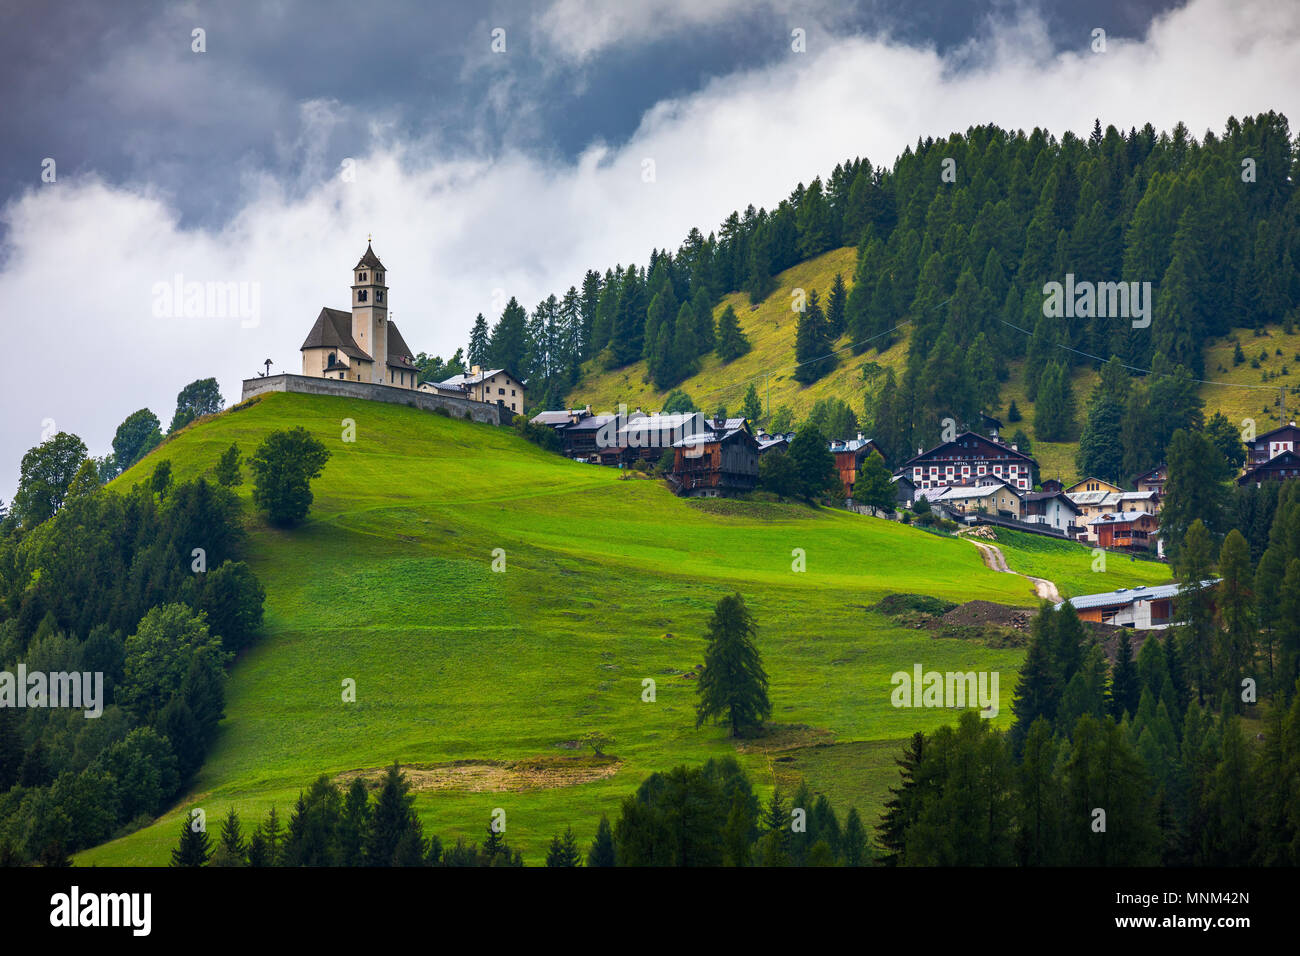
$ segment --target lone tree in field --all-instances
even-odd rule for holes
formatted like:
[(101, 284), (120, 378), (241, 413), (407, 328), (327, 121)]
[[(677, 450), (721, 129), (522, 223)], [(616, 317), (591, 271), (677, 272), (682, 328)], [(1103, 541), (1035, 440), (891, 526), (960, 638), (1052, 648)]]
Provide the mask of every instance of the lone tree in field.
[(737, 593), (719, 600), (710, 623), (704, 669), (698, 681), (697, 728), (710, 718), (717, 719), (725, 715), (733, 737), (758, 729), (772, 711), (767, 693), (768, 681), (752, 639), (756, 629), (742, 596)]
[(300, 426), (271, 433), (248, 461), (254, 476), (253, 498), (257, 507), (266, 512), (271, 523), (279, 525), (292, 525), (307, 516), (313, 498), (309, 482), (320, 475), (331, 454), (323, 444)]

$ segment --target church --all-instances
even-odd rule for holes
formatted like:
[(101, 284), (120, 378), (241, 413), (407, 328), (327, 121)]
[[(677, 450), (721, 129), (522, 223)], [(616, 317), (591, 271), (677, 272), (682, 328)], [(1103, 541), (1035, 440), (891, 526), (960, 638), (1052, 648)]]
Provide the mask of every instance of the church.
[(302, 374), (306, 376), (385, 385), (415, 390), (418, 386), (418, 370), (413, 355), (396, 326), (388, 317), (388, 287), (385, 283), (385, 268), (368, 241), (367, 249), (353, 270), (351, 312), (324, 307), (302, 346)]

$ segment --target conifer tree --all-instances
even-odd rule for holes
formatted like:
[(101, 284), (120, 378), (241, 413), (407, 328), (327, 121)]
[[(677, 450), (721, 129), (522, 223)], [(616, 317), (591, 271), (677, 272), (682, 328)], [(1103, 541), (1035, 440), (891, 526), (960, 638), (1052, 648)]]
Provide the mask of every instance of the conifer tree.
[(709, 624), (704, 666), (697, 683), (697, 728), (709, 719), (727, 718), (732, 738), (758, 729), (772, 712), (767, 693), (768, 680), (753, 640), (756, 627), (741, 595), (737, 593), (722, 598), (717, 604)]
[(563, 835), (554, 836), (549, 845), (545, 865), (549, 867), (577, 867), (581, 865), (575, 838), (571, 826), (566, 828)]
[(616, 865), (616, 855), (613, 834), (608, 818), (603, 813), (595, 837), (587, 855), (587, 867), (612, 867)]
[(171, 867), (201, 867), (206, 865), (212, 854), (212, 845), (205, 828), (197, 825), (198, 817), (196, 811), (190, 811), (182, 822), (179, 845), (171, 851)]
[(212, 866), (233, 867), (245, 865), (246, 855), (246, 845), (242, 835), (240, 820), (237, 812), (232, 805), (223, 820), (218, 845), (210, 861)]
[(762, 419), (762, 404), (757, 392), (755, 384), (751, 382), (745, 394), (740, 413), (745, 418), (750, 422), (751, 426), (757, 425)]
[(728, 304), (718, 319), (716, 352), (724, 364), (731, 361), (750, 351), (750, 344), (740, 328), (738, 318), (733, 306)]
[(466, 351), (466, 361), (470, 366), (477, 365), (481, 367), (486, 367), (489, 360), (490, 339), (488, 325), (482, 313), (478, 313), (471, 331), (468, 347)]
[(836, 272), (827, 301), (826, 312), (827, 331), (829, 338), (833, 341), (846, 332), (846, 314), (847, 292), (842, 273)]
[(805, 386), (823, 377), (833, 369), (836, 361), (832, 353), (832, 344), (827, 328), (826, 319), (821, 307), (816, 289), (808, 292), (804, 311), (800, 313), (797, 322), (795, 342), (795, 357), (797, 365), (794, 374), (794, 379)]
[(1128, 636), (1128, 629), (1123, 629), (1117, 639), (1116, 659), (1112, 668), (1111, 691), (1112, 714), (1116, 720), (1121, 720), (1125, 713), (1133, 714), (1136, 710), (1140, 691), (1140, 682), (1132, 652), (1132, 646)]

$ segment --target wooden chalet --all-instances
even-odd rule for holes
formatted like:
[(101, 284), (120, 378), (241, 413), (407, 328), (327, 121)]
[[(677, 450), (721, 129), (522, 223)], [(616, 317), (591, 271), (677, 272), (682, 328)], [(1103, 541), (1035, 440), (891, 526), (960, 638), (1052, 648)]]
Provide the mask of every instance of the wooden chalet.
[(1248, 443), (1249, 452), (1246, 464), (1251, 467), (1268, 462), (1285, 452), (1300, 453), (1300, 428), (1294, 420), (1287, 424), (1260, 435), (1252, 442)]
[(1287, 424), (1258, 436), (1253, 442), (1248, 443), (1248, 453), (1245, 470), (1238, 480), (1239, 485), (1260, 485), (1263, 481), (1293, 479), (1300, 476), (1300, 429), (1294, 420)]
[(1131, 511), (1118, 513), (1106, 513), (1090, 519), (1087, 523), (1091, 532), (1095, 534), (1095, 540), (1101, 548), (1151, 549), (1155, 543), (1158, 531), (1158, 520), (1156, 514), (1146, 511)]
[(1137, 492), (1154, 492), (1162, 497), (1168, 476), (1168, 469), (1166, 464), (1162, 463), (1133, 478), (1131, 482)]
[(879, 449), (871, 439), (865, 439), (860, 433), (856, 438), (842, 441), (830, 441), (829, 447), (835, 459), (836, 468), (841, 482), (844, 486), (846, 497), (852, 498), (857, 476), (861, 473), (862, 464), (871, 453), (881, 454)]
[(1250, 465), (1237, 481), (1240, 486), (1252, 485), (1259, 486), (1266, 480), (1288, 480), (1300, 477), (1300, 454), (1290, 450), (1282, 452), (1268, 461)]
[(717, 497), (743, 493), (755, 489), (758, 478), (758, 443), (746, 428), (735, 428), (724, 432), (713, 431), (687, 436), (674, 443), (674, 463), (668, 478), (677, 494), (689, 497)]

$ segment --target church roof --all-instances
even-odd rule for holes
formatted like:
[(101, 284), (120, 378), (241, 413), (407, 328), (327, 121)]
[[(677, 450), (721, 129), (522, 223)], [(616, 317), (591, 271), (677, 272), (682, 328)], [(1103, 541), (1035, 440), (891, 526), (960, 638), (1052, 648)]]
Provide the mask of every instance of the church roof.
[(352, 313), (326, 307), (322, 309), (320, 314), (300, 349), (304, 350), (316, 348), (334, 348), (354, 359), (365, 361), (373, 361), (372, 357), (358, 347), (351, 333)]
[(395, 323), (390, 320), (388, 326), (387, 344), (388, 348), (387, 364), (392, 367), (411, 369), (416, 368), (413, 355), (401, 335)]
[(363, 255), (354, 269), (365, 267), (383, 269), (384, 267), (382, 263), (373, 251), (368, 241), (367, 249), (364, 255)]

